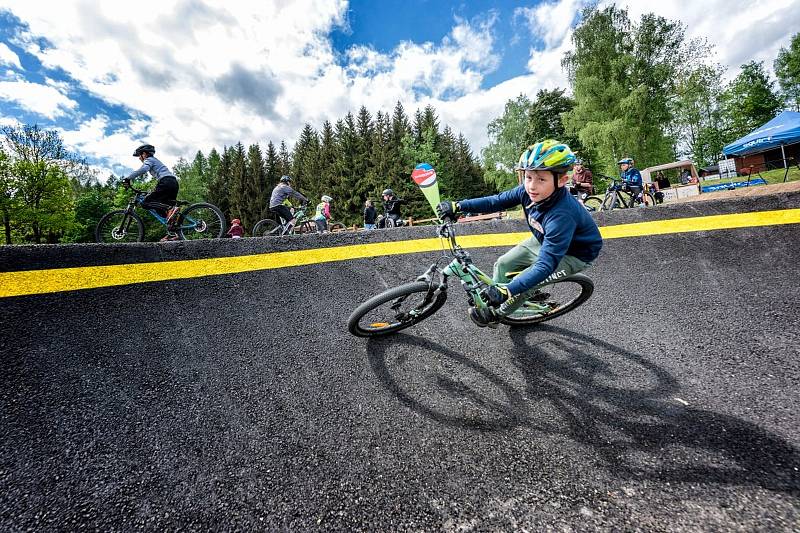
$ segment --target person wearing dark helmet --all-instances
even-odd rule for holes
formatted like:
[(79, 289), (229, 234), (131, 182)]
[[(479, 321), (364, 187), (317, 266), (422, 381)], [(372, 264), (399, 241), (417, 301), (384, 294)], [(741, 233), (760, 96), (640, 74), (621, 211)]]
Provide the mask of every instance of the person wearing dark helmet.
[[(533, 235), (496, 260), (492, 279), (497, 282), (480, 293), (489, 307), (482, 309), (470, 306), (469, 317), (479, 326), (496, 327), (501, 317), (509, 315), (529, 300), (533, 302), (548, 297), (538, 287), (554, 277), (559, 278), (571, 275), (588, 268), (597, 257), (602, 246), (602, 239), (598, 227), (587, 211), (567, 190), (568, 172), (572, 167), (575, 157), (567, 145), (549, 139), (530, 146), (522, 154), (516, 168), (519, 183), (517, 187), (492, 196), (458, 201), (443, 201), (437, 207), (437, 213), (441, 219), (455, 221), (460, 212), (484, 213), (501, 211), (521, 204), (528, 225)], [(520, 271), (512, 280), (507, 274)]]
[(384, 212), (383, 217), (378, 220), (378, 228), (385, 228), (387, 224), (387, 219), (392, 219), (394, 227), (403, 225), (400, 207), (404, 202), (404, 200), (397, 197), (392, 189), (387, 188), (382, 192), (383, 206)]
[(152, 209), (167, 220), (167, 235), (160, 240), (165, 241), (178, 239), (174, 226), (176, 216), (179, 210), (175, 203), (179, 190), (179, 184), (177, 179), (169, 168), (160, 161), (154, 157), (155, 147), (150, 144), (143, 144), (135, 149), (133, 156), (139, 158), (143, 165), (123, 179), (123, 185), (128, 187), (133, 179), (148, 173), (157, 180), (156, 187), (144, 199), (141, 206), (147, 209)]
[(623, 182), (623, 187), (628, 191), (629, 191), (634, 199), (639, 198), (643, 189), (643, 179), (639, 170), (634, 167), (634, 159), (625, 157), (617, 162), (620, 168), (620, 175)]
[(308, 204), (308, 199), (300, 193), (294, 190), (291, 186), (292, 179), (289, 175), (285, 175), (280, 178), (278, 185), (272, 191), (269, 204), (269, 210), (273, 212), (279, 216), (284, 227), (283, 234), (287, 231), (286, 227), (293, 218), (293, 214), (289, 207), (284, 204), (284, 201), (290, 198), (295, 198), (304, 204)]

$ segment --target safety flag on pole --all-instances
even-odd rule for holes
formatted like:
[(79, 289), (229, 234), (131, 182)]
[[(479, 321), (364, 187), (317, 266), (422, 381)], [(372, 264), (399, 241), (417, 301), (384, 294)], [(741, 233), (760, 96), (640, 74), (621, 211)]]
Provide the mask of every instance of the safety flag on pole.
[(439, 188), (435, 171), (431, 165), (427, 163), (422, 163), (417, 165), (412, 173), (412, 178), (422, 191), (435, 213), (436, 207), (440, 201), (440, 195)]

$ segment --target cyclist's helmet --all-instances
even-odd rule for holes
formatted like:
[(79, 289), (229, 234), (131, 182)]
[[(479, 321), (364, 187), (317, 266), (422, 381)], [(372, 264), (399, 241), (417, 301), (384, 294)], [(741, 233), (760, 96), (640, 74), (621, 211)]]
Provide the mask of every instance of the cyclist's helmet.
[(282, 177), (281, 175), (280, 182), (283, 183), (288, 183), (292, 181), (293, 181), (291, 177), (287, 175), (283, 175)]
[(232, 225), (240, 225), (241, 223), (240, 219), (236, 218), (237, 219), (233, 219), (231, 222)]
[(154, 155), (156, 150), (154, 146), (150, 144), (143, 144), (135, 149), (133, 156), (136, 157), (140, 156), (143, 153), (149, 153), (150, 155)]
[(329, 202), (329, 203), (333, 201), (333, 198), (327, 195), (323, 195), (320, 199), (324, 202)]
[(620, 160), (619, 160), (617, 164), (620, 165), (624, 164), (633, 165), (634, 161), (632, 158), (624, 158)]
[[(567, 145), (551, 139), (548, 139), (529, 146), (520, 156), (516, 169), (517, 171), (534, 170), (548, 170), (553, 172), (554, 178), (557, 186), (559, 177), (569, 171), (572, 167), (576, 159), (570, 148)], [(521, 182), (523, 172), (519, 172)]]
[(386, 188), (382, 193), (382, 195), (393, 196), (394, 194), (393, 190)]

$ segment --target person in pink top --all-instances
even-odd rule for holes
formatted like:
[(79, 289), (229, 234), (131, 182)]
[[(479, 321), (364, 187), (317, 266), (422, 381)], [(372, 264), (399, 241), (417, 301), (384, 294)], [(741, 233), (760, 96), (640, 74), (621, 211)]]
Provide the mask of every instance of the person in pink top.
[(244, 235), (244, 230), (241, 224), (241, 222), (239, 218), (231, 220), (231, 227), (227, 233), (231, 238), (242, 238)]

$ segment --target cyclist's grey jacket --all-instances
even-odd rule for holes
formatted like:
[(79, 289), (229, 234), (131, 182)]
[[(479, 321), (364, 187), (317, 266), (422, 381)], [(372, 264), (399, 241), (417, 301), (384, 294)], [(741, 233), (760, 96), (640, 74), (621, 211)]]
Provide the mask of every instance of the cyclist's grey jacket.
[(304, 203), (308, 202), (307, 198), (300, 193), (296, 191), (290, 186), (283, 183), (281, 183), (272, 190), (269, 206), (270, 209), (282, 205), (285, 200), (290, 197), (293, 197)]
[(602, 247), (602, 238), (596, 224), (585, 208), (563, 187), (556, 190), (552, 196), (534, 207), (523, 185), (513, 189), (491, 196), (457, 202), (462, 212), (490, 213), (522, 205), (527, 223), (533, 234), (541, 245), (537, 261), (534, 265), (512, 280), (507, 286), (512, 295), (519, 294), (534, 287), (543, 281), (556, 270), (557, 265), (565, 255), (573, 256), (586, 263), (590, 263), (596, 259)]
[(159, 160), (152, 156), (145, 159), (141, 167), (130, 174), (127, 179), (131, 180), (135, 178), (143, 175), (149, 172), (154, 178), (159, 179), (169, 176), (170, 177), (175, 177), (168, 167)]

